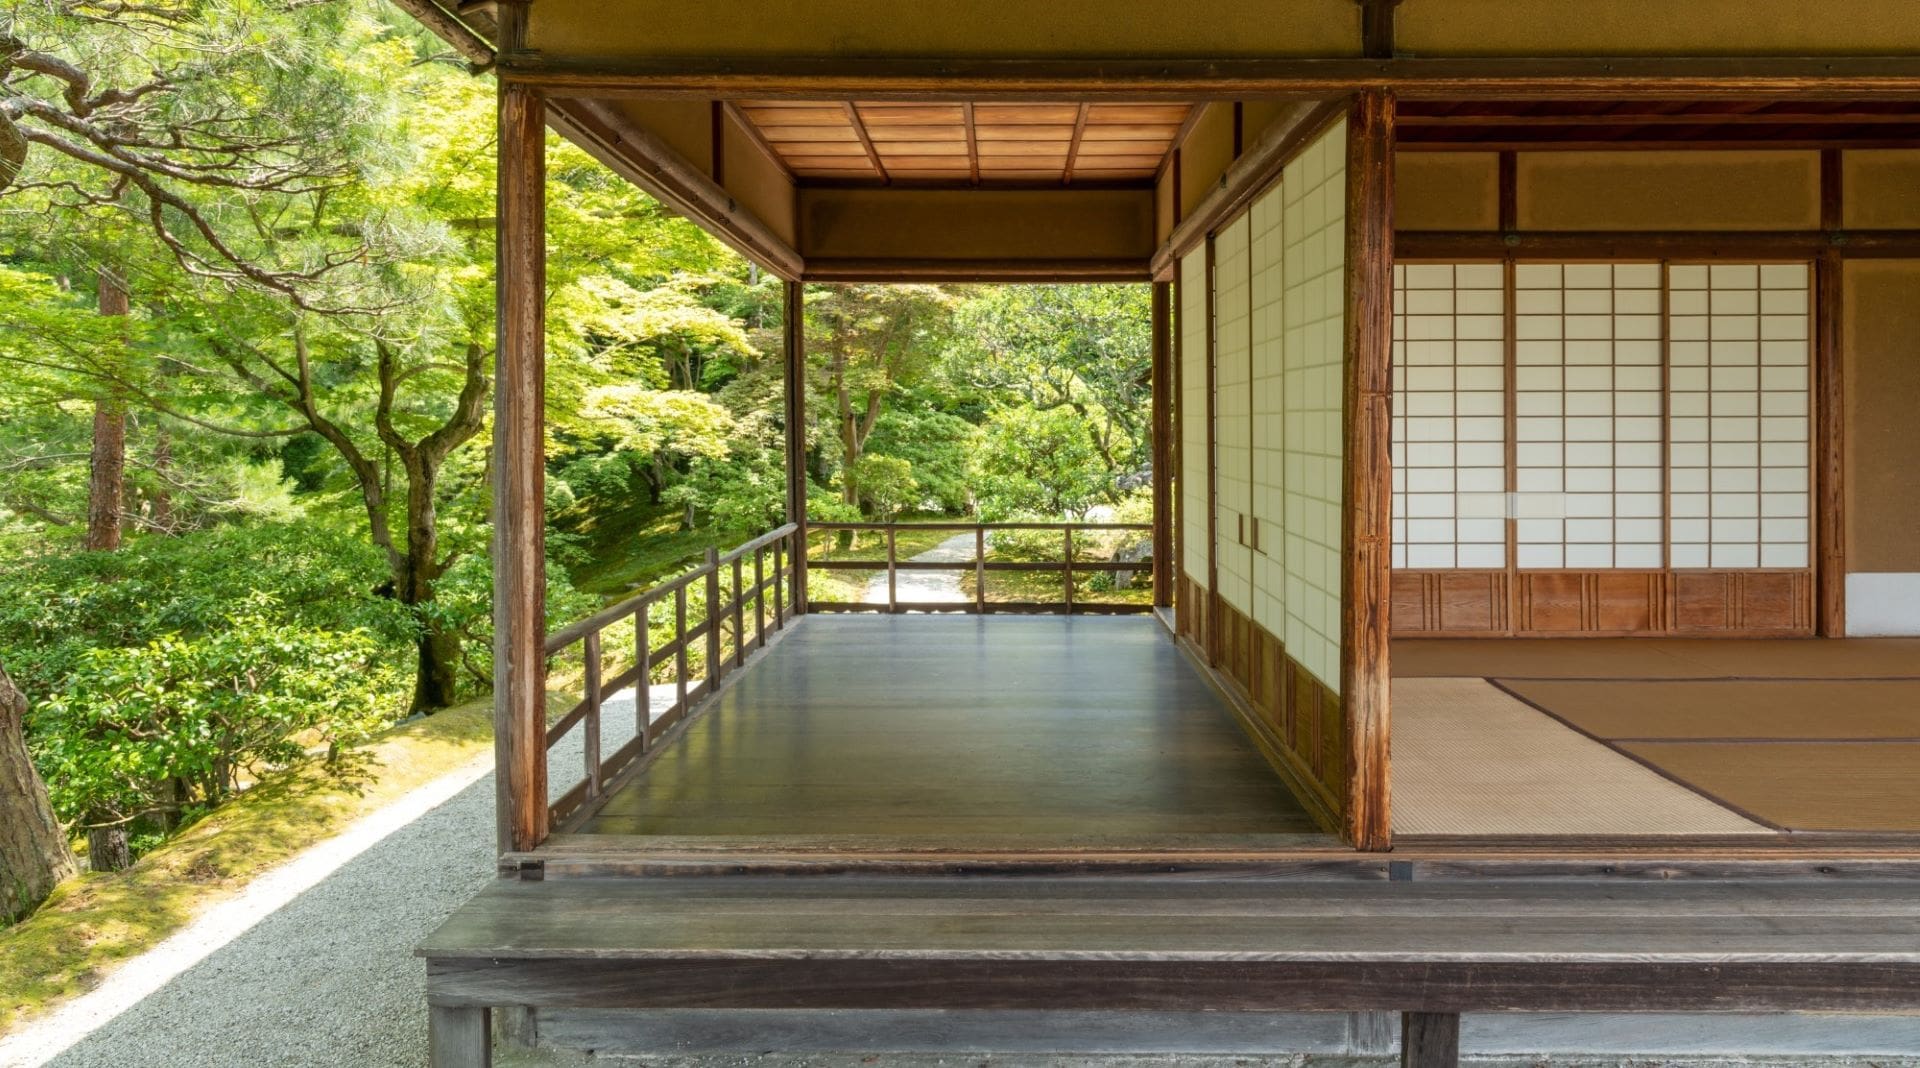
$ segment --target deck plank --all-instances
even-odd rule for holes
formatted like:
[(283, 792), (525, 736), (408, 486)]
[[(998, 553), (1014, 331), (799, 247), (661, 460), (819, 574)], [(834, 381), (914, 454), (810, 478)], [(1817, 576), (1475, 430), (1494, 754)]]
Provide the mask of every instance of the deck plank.
[(615, 792), (581, 829), (584, 835), (729, 836), (808, 835), (1089, 840), (1176, 836), (1306, 835), (1319, 832), (1220, 701), (1153, 619), (1140, 618), (865, 617), (810, 617), (719, 698), (719, 703), (636, 778)]

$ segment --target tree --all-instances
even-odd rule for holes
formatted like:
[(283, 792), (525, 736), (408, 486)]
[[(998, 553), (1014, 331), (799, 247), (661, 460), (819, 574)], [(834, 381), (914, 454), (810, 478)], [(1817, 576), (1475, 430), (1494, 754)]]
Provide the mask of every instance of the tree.
[(26, 699), (0, 664), (0, 924), (11, 923), (36, 907), (60, 881), (74, 874), (77, 868), (65, 835), (50, 806), (47, 790), (29, 757), (24, 741), (23, 722), (28, 707)]
[[(1150, 391), (1151, 345), (1148, 287), (1136, 285), (997, 286), (979, 290), (959, 309), (955, 331), (956, 344), (947, 365), (949, 373), (971, 388), (996, 398), (1018, 397), (1036, 409), (1070, 408), (1099, 459), (1115, 477), (1138, 471), (1145, 465)], [(1110, 503), (1118, 503), (1122, 495), (1117, 477), (1102, 491)]]
[(843, 501), (856, 506), (861, 501), (857, 465), (891, 395), (920, 381), (933, 369), (942, 351), (956, 298), (937, 286), (842, 285), (814, 288), (807, 302), (807, 317), (810, 390), (827, 407), (837, 432)]
[(975, 456), (974, 473), (982, 516), (997, 520), (1022, 516), (1079, 517), (1102, 499), (1113, 479), (1081, 425), (1080, 417), (1070, 408), (1036, 409), (1022, 406), (999, 410), (986, 427)]

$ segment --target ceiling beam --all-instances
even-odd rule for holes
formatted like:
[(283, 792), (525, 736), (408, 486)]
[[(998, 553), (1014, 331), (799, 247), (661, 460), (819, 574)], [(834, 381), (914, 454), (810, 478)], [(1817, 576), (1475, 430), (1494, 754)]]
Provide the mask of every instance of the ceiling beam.
[(1121, 100), (1131, 102), (1280, 97), (1320, 99), (1373, 87), (1391, 87), (1404, 99), (1673, 98), (1882, 99), (1920, 100), (1920, 56), (1738, 57), (1553, 57), (1239, 58), (1102, 60), (794, 57), (662, 57), (611, 60), (567, 59), (520, 51), (499, 58), (499, 77), (558, 95), (894, 101), (980, 99), (1043, 101)]
[(1552, 128), (1574, 126), (1768, 126), (1920, 124), (1920, 110), (1909, 112), (1754, 112), (1732, 113), (1613, 112), (1601, 114), (1466, 114), (1426, 115), (1403, 112), (1397, 119), (1399, 127), (1541, 127)]
[(1062, 184), (1071, 184), (1075, 165), (1086, 127), (1090, 108), (1088, 104), (1084, 103), (1079, 105), (1062, 176)]
[(845, 113), (865, 151), (869, 161), (882, 184), (890, 184), (890, 178), (863, 120), (859, 113), (857, 105), (850, 100), (843, 103)]

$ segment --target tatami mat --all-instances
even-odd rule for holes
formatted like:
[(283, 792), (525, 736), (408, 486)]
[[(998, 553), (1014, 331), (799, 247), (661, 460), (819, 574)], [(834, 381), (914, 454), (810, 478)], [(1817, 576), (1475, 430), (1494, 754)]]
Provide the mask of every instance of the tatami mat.
[(1663, 742), (1626, 744), (1622, 747), (1733, 805), (1787, 829), (1797, 831), (1920, 832), (1920, 744), (1886, 742), (1765, 744)]
[(1707, 678), (1920, 679), (1920, 639), (1799, 639), (1777, 640), (1644, 638), (1640, 639), (1396, 639), (1391, 648), (1391, 673), (1397, 678), (1425, 677), (1659, 679)]
[(1760, 739), (1773, 741), (1895, 739), (1920, 741), (1920, 680), (1847, 680), (1627, 681), (1502, 681), (1512, 692), (1586, 732), (1605, 739), (1675, 740)]
[(1702, 835), (1767, 834), (1771, 831), (1672, 782), (1630, 758), (1549, 718), (1481, 678), (1394, 678), (1392, 685), (1393, 824), (1396, 835)]

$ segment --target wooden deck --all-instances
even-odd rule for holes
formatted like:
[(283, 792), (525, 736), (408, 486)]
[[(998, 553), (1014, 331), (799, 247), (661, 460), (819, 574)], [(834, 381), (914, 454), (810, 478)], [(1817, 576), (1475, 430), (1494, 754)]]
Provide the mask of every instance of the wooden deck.
[(1050, 843), (1318, 835), (1317, 829), (1246, 736), (1230, 710), (1151, 617), (809, 617), (721, 692), (712, 708), (660, 748), (642, 772), (614, 791), (580, 829), (586, 835), (862, 837), (953, 842)]
[(1402, 1011), (1410, 1064), (1444, 1066), (1457, 1060), (1458, 1013), (1500, 1011), (1911, 1011), (1920, 1007), (1920, 902), (1908, 881), (1809, 880), (1439, 879), (1433, 881), (1266, 877), (1249, 870), (1230, 877), (1141, 876), (1092, 878), (731, 876), (497, 881), (457, 913), (424, 944), (436, 1065), (485, 1065), (487, 1009), (497, 1005), (532, 1008), (1009, 1009), (1160, 1011)]

